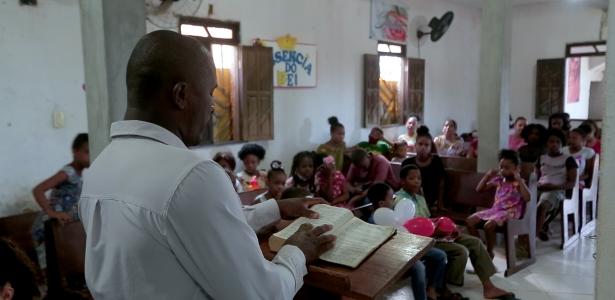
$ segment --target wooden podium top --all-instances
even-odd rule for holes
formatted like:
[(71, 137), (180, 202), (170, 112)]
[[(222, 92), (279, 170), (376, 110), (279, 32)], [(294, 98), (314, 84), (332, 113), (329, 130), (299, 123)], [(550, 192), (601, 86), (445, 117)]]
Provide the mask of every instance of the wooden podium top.
[[(435, 244), (433, 239), (402, 232), (398, 232), (368, 257), (355, 269), (318, 260), (314, 263), (308, 266), (308, 273), (304, 279), (305, 284), (327, 291), (357, 299), (373, 299), (385, 290), (385, 288), (399, 280), (402, 275)], [(260, 244), (265, 258), (271, 260), (276, 254), (270, 251), (267, 240), (262, 240)]]

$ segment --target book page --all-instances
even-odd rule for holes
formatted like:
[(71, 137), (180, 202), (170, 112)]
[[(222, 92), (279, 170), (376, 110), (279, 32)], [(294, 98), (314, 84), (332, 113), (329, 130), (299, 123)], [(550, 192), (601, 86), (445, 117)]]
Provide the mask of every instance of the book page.
[[(287, 239), (297, 231), (302, 224), (307, 223), (311, 224), (315, 227), (326, 224), (334, 226), (332, 232), (341, 226), (353, 217), (352, 212), (346, 209), (323, 204), (319, 204), (311, 207), (310, 209), (320, 214), (318, 219), (311, 219), (303, 217), (297, 219), (288, 226), (279, 232), (274, 234), (275, 236), (285, 240)], [(332, 234), (329, 232), (325, 234)]]
[(336, 236), (336, 240), (335, 247), (321, 255), (320, 259), (327, 261), (344, 265), (355, 268), (370, 254), (389, 238), (396, 230), (392, 227), (369, 224), (357, 218), (353, 218), (332, 234)]

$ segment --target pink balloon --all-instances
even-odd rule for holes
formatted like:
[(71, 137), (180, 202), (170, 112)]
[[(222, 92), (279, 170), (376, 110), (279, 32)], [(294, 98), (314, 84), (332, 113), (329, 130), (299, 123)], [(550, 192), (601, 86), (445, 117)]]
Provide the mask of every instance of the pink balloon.
[(445, 235), (449, 235), (453, 233), (456, 229), (456, 224), (450, 218), (446, 217), (441, 217), (436, 220), (436, 226), (438, 230), (439, 231)]
[(435, 230), (435, 226), (430, 219), (422, 217), (418, 217), (409, 220), (403, 225), (409, 232), (414, 234), (423, 236), (428, 237), (432, 236)]

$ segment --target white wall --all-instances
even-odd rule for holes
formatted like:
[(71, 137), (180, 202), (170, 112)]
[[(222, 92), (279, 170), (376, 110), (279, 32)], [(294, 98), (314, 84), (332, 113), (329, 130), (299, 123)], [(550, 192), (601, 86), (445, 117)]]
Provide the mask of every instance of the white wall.
[(553, 3), (515, 6), (513, 12), (512, 37), (511, 99), (510, 104), (510, 112), (513, 117), (524, 116), (533, 121), (535, 114), (535, 86), (536, 60), (546, 58), (564, 58), (566, 43), (589, 41), (595, 41), (599, 39), (600, 23), (602, 11), (592, 6), (585, 6), (581, 4), (571, 4), (565, 1), (561, 1), (557, 3)]
[[(0, 136), (2, 140), (0, 145), (0, 217), (18, 213), (27, 208), (38, 209), (31, 196), (31, 190), (35, 184), (52, 175), (64, 165), (72, 160), (70, 147), (72, 140), (77, 133), (87, 131), (85, 100), (85, 93), (82, 88), (83, 80), (83, 66), (79, 11), (77, 0), (41, 0), (37, 7), (19, 6), (17, 1), (0, 1)], [(65, 114), (65, 127), (60, 129), (52, 129), (52, 113), (55, 109)]]
[[(241, 44), (250, 44), (255, 38), (270, 39), (289, 33), (297, 37), (300, 42), (316, 44), (318, 53), (317, 87), (305, 89), (275, 89), (274, 96), (275, 141), (261, 142), (268, 150), (266, 161), (260, 167), (267, 168), (271, 159), (281, 159), (289, 170), (293, 154), (302, 150), (313, 149), (328, 139), (329, 129), (326, 119), (335, 114), (346, 127), (347, 143), (354, 144), (367, 138), (370, 129), (362, 129), (363, 70), (362, 55), (366, 53), (376, 53), (376, 41), (368, 39), (370, 12), (370, 0), (323, 0), (295, 1), (273, 0), (249, 1), (233, 0), (213, 1), (216, 19), (241, 21)], [(478, 52), (474, 47), (479, 43), (479, 10), (439, 0), (408, 0), (410, 20), (419, 15), (428, 17), (439, 16), (450, 9), (456, 13), (454, 24), (448, 33), (436, 44), (429, 42), (421, 48), (422, 57), (426, 59), (426, 91), (425, 118), (433, 133), (439, 133), (444, 118), (451, 117), (457, 119), (461, 131), (471, 128), (476, 115), (474, 104), (478, 95)], [(216, 151), (229, 150), (236, 153), (241, 145), (203, 147), (195, 150), (207, 157), (211, 157)], [(388, 138), (395, 138), (405, 130), (400, 126), (384, 129)], [(409, 45), (408, 56), (418, 57), (418, 50)], [(204, 7), (197, 15), (206, 17), (207, 11)], [(152, 24), (148, 24), (148, 32), (157, 29)]]

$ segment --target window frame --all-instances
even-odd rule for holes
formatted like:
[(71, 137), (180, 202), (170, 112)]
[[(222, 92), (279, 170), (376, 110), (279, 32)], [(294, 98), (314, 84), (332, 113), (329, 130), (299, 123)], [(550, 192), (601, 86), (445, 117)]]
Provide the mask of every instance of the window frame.
[[(597, 46), (606, 46), (608, 41), (602, 40), (600, 41), (582, 42), (572, 43), (566, 44), (566, 57), (577, 57), (600, 56), (606, 56), (607, 51), (600, 51)], [(594, 47), (594, 52), (588, 52), (572, 53), (573, 49), (577, 47)]]
[(390, 56), (406, 58), (406, 45), (402, 44), (393, 43), (382, 41), (378, 41), (377, 45), (377, 49), (381, 45), (385, 45), (388, 47), (392, 46), (396, 46), (401, 47), (401, 53), (385, 52), (377, 50), (379, 56)]
[(233, 37), (230, 39), (215, 38), (210, 35), (208, 37), (196, 36), (190, 36), (192, 37), (203, 40), (210, 44), (218, 44), (238, 46), (240, 45), (240, 23), (233, 21), (224, 21), (207, 18), (203, 18), (184, 16), (180, 16), (178, 24), (178, 30), (181, 35), (181, 25), (187, 24), (188, 25), (203, 26), (207, 31), (207, 27), (217, 27), (229, 29), (233, 32)]

